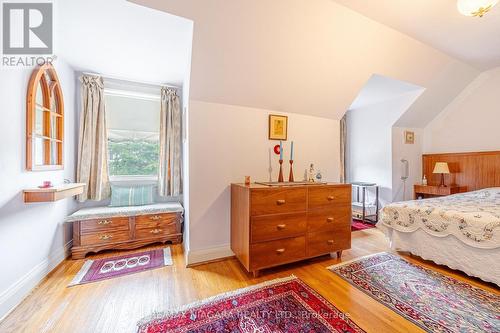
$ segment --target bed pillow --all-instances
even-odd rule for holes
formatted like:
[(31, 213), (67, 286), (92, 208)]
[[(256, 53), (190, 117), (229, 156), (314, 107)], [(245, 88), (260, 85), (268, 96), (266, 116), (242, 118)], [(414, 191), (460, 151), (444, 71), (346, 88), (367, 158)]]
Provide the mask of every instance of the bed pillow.
[(144, 186), (111, 186), (111, 201), (110, 206), (112, 207), (135, 206), (148, 205), (154, 203), (154, 192), (153, 194), (154, 185), (146, 185)]

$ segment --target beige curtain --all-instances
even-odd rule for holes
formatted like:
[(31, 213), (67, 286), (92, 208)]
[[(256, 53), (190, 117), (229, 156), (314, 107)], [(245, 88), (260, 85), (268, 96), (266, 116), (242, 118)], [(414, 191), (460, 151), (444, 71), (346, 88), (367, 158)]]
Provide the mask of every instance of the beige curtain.
[(181, 151), (182, 147), (181, 142), (181, 118), (180, 101), (175, 90), (170, 88), (162, 87), (161, 92), (160, 134), (160, 153), (158, 185), (158, 192), (160, 196), (176, 196), (182, 194), (182, 156)]
[(346, 148), (347, 132), (347, 128), (346, 115), (344, 115), (342, 119), (340, 121), (340, 182), (345, 184), (346, 180)]
[(77, 182), (86, 184), (85, 192), (78, 196), (78, 200), (81, 202), (88, 200), (100, 201), (110, 196), (110, 189), (108, 171), (108, 161), (107, 159), (108, 153), (106, 123), (105, 114), (104, 91), (103, 81), (101, 77), (85, 75), (80, 78), (81, 84), (81, 92), (82, 106), (81, 110), (78, 149), (77, 176)]

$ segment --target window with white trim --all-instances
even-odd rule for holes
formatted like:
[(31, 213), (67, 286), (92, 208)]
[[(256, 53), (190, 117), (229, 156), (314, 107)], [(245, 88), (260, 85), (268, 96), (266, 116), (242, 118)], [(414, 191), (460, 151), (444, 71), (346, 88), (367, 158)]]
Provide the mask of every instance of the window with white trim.
[(159, 158), (159, 130), (160, 108), (160, 96), (109, 89), (105, 89), (106, 117), (108, 140), (108, 161), (111, 180), (130, 179), (145, 179), (150, 180), (157, 179)]

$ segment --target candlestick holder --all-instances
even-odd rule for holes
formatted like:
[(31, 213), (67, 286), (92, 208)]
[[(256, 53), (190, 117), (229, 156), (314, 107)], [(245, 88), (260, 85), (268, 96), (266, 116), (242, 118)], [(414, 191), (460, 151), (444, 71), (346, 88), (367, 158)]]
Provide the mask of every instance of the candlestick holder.
[(293, 162), (294, 162), (293, 160), (289, 160), (290, 166), (289, 178), (289, 182), (294, 182), (293, 167)]
[(282, 167), (283, 161), (281, 158), (279, 161), (280, 166), (279, 171), (278, 182), (284, 182), (283, 172)]

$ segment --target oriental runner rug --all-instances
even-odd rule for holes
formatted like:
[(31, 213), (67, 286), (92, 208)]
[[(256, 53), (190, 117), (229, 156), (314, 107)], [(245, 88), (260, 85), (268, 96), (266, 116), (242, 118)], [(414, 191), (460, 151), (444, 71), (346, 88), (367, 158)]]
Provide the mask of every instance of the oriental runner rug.
[(138, 333), (158, 333), (163, 332), (176, 333), (185, 332), (194, 333), (223, 332), (246, 333), (291, 333), (308, 332), (323, 333), (332, 332), (345, 333), (364, 332), (344, 314), (296, 277), (292, 276), (287, 278), (269, 281), (264, 283), (217, 296), (186, 306), (171, 313), (159, 313), (143, 320), (139, 324)]
[(331, 271), (370, 296), (428, 332), (493, 333), (500, 333), (500, 294), (484, 290), (427, 268), (413, 264), (396, 255), (387, 253), (379, 253), (329, 267)]
[(109, 279), (121, 276), (159, 268), (165, 266), (172, 265), (172, 260), (170, 248), (166, 248), (153, 250), (119, 256), (95, 260), (87, 260), (69, 285), (71, 286), (93, 282)]

